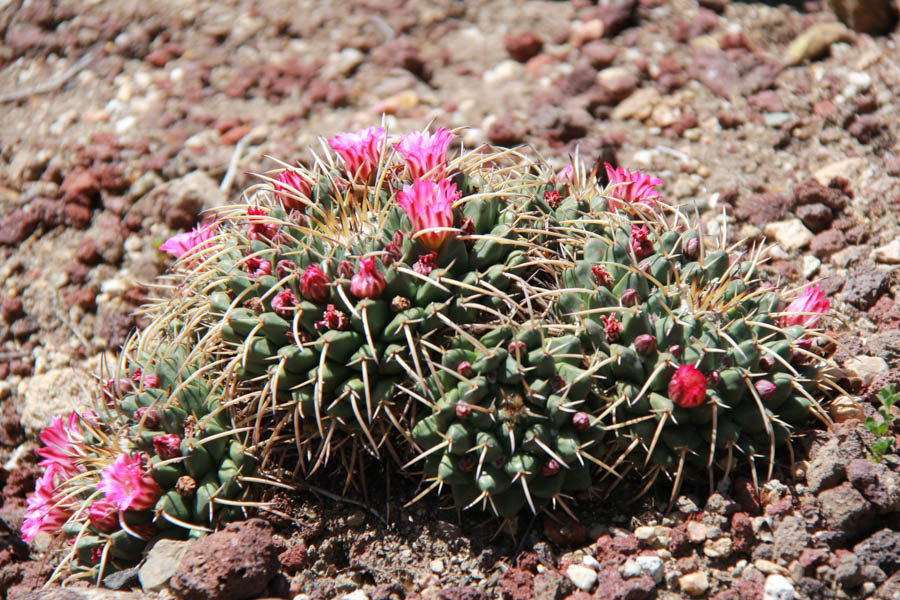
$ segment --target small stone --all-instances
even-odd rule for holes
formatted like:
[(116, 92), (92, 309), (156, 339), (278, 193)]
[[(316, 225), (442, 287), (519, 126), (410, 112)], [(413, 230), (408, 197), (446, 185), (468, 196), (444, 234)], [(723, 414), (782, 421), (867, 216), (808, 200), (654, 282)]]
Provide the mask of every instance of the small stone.
[(872, 258), (877, 262), (888, 264), (900, 264), (900, 239), (894, 239), (891, 242), (872, 251)]
[(93, 378), (84, 371), (71, 368), (51, 370), (31, 378), (24, 383), (23, 398), (23, 405), (20, 409), (22, 424), (29, 433), (37, 434), (50, 425), (52, 417), (67, 417), (72, 410), (86, 411), (92, 408), (93, 402), (87, 390), (93, 389)]
[(704, 555), (710, 558), (715, 559), (728, 557), (732, 552), (732, 540), (728, 537), (722, 537), (714, 540), (707, 540), (704, 545), (703, 549)]
[(601, 566), (597, 559), (590, 555), (585, 555), (582, 560), (582, 565), (596, 570), (600, 568)]
[(507, 35), (504, 39), (504, 45), (510, 57), (519, 62), (526, 62), (541, 52), (543, 48), (543, 41), (540, 36), (530, 31), (525, 33)]
[(639, 540), (648, 544), (652, 544), (656, 537), (655, 530), (656, 528), (653, 526), (639, 526), (634, 531), (634, 536)]
[(781, 126), (788, 122), (791, 118), (790, 112), (774, 112), (772, 113), (766, 113), (763, 117), (764, 123), (769, 127), (776, 128)]
[(765, 582), (763, 600), (793, 600), (795, 591), (791, 580), (784, 576), (776, 574), (768, 575)]
[(617, 120), (624, 120), (632, 118), (643, 121), (650, 117), (655, 106), (660, 102), (662, 98), (659, 92), (654, 87), (646, 87), (636, 91), (614, 108), (611, 114), (612, 119)]
[(855, 537), (867, 529), (873, 523), (874, 515), (873, 506), (847, 481), (837, 487), (821, 492), (818, 497), (822, 512), (830, 530), (840, 533), (842, 537)]
[(640, 569), (641, 573), (648, 575), (658, 584), (662, 583), (664, 576), (664, 564), (662, 559), (658, 556), (642, 555), (632, 559), (636, 562)]
[(813, 176), (821, 185), (826, 186), (837, 176), (849, 177), (860, 173), (864, 168), (870, 164), (865, 158), (853, 157), (831, 163), (813, 172)]
[(814, 237), (812, 232), (807, 229), (801, 221), (795, 218), (771, 223), (765, 226), (764, 233), (768, 236), (773, 237), (780, 246), (788, 251), (801, 249), (810, 243)]
[(596, 582), (598, 577), (596, 570), (580, 565), (570, 565), (566, 571), (566, 575), (579, 590), (586, 591), (590, 590)]
[(758, 559), (754, 561), (753, 566), (759, 571), (766, 575), (776, 575), (789, 576), (789, 571), (785, 568), (769, 560), (763, 559)]
[(140, 585), (139, 576), (139, 567), (131, 567), (133, 568), (124, 569), (111, 574), (103, 578), (103, 586), (112, 590), (129, 590)]
[(861, 421), (865, 421), (865, 414), (859, 402), (850, 396), (843, 395), (836, 398), (831, 404), (829, 408), (829, 412), (832, 419), (835, 423), (842, 423), (849, 420), (854, 419)]
[(578, 24), (573, 28), (570, 37), (570, 43), (576, 47), (580, 47), (589, 42), (600, 40), (603, 36), (605, 32), (605, 26), (602, 20), (598, 19), (594, 19)]
[(708, 590), (710, 585), (707, 574), (701, 571), (697, 571), (682, 576), (678, 579), (680, 590), (691, 596), (703, 596)]
[(695, 544), (703, 543), (707, 538), (707, 528), (704, 523), (697, 521), (689, 521), (686, 525), (686, 532), (690, 541)]
[(841, 21), (857, 32), (876, 35), (889, 33), (896, 26), (896, 6), (891, 0), (830, 0), (829, 5)]
[[(846, 279), (842, 292), (845, 300), (860, 310), (867, 310), (876, 302), (879, 296), (887, 290), (889, 283), (887, 273), (881, 270), (863, 265), (861, 268), (852, 269)], [(835, 262), (834, 255), (831, 260)]]
[(621, 576), (626, 579), (640, 575), (642, 571), (640, 564), (633, 558), (629, 558), (619, 569)]
[(900, 511), (900, 475), (892, 471), (884, 463), (876, 463), (868, 459), (852, 459), (847, 467), (847, 476), (850, 483), (858, 490), (875, 506), (879, 513), (886, 514)]
[(846, 361), (843, 366), (846, 371), (854, 378), (861, 380), (866, 386), (879, 375), (888, 371), (889, 367), (888, 363), (881, 357), (869, 356), (860, 356)]
[(182, 557), (194, 542), (163, 539), (159, 539), (150, 549), (144, 562), (140, 567), (138, 575), (142, 589), (146, 592), (160, 591), (168, 586), (168, 582), (178, 569)]
[(219, 185), (208, 175), (201, 171), (195, 171), (182, 177), (169, 182), (167, 192), (171, 206), (182, 210), (194, 216), (198, 215), (201, 210), (220, 207), (227, 202), (224, 193), (219, 189)]
[(818, 233), (829, 228), (833, 220), (832, 211), (830, 207), (820, 203), (812, 203), (799, 206), (795, 209), (795, 214), (812, 232)]
[(342, 600), (369, 600), (369, 597), (363, 589), (357, 589), (353, 591), (342, 596)]
[(432, 573), (439, 574), (443, 573), (445, 567), (442, 559), (433, 559), (429, 564), (429, 568)]
[(820, 260), (814, 256), (808, 255), (804, 255), (802, 261), (802, 268), (803, 278), (806, 280), (810, 280), (820, 268), (821, 264), (821, 260)]
[(811, 60), (819, 57), (829, 50), (831, 44), (846, 38), (849, 32), (846, 27), (836, 22), (815, 24), (795, 38), (790, 44), (786, 53), (789, 64), (796, 64), (808, 59)]

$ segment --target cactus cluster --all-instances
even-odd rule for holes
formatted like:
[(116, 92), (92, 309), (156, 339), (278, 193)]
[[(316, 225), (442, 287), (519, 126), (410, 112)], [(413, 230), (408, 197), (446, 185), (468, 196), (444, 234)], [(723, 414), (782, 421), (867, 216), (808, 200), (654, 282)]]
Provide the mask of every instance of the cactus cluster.
[[(82, 483), (62, 485), (68, 507), (81, 497), (81, 510), (68, 508), (68, 531), (77, 531), (76, 554), (83, 565), (92, 564), (81, 548), (102, 546), (126, 565), (146, 538), (127, 521), (139, 517), (167, 535), (196, 535), (252, 506), (264, 473), (288, 482), (326, 468), (350, 485), (364, 458), (388, 456), (424, 474), (419, 498), (436, 488), (449, 490), (456, 507), (483, 506), (505, 518), (562, 502), (605, 477), (617, 477), (631, 469), (654, 480), (661, 473), (675, 479), (732, 469), (738, 460), (767, 457), (770, 471), (775, 451), (813, 411), (825, 420), (815, 390), (829, 383), (812, 343), (816, 324), (829, 305), (817, 288), (808, 288), (797, 301), (757, 280), (758, 252), (744, 257), (691, 229), (687, 218), (656, 195), (660, 180), (607, 166), (605, 187), (577, 163), (557, 175), (510, 150), (450, 153), (451, 131), (413, 132), (391, 145), (383, 129), (371, 128), (328, 140), (333, 150), (308, 168), (284, 165), (245, 193), (245, 202), (220, 210), (216, 221), (167, 241), (161, 248), (179, 256), (170, 297), (147, 309), (154, 323), (130, 342), (121, 362), (129, 385), (111, 385), (90, 429), (105, 434), (79, 446)], [(140, 511), (119, 510), (120, 530), (103, 538), (84, 510), (104, 489), (99, 464), (111, 464), (118, 452), (131, 453), (156, 487)], [(129, 536), (129, 555), (109, 538)]]

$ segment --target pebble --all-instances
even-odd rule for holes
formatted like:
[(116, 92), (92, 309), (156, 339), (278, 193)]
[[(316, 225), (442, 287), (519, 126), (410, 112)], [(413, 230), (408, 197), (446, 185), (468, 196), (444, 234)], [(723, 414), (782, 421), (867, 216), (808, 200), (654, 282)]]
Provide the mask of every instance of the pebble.
[(127, 252), (132, 253), (139, 252), (142, 248), (143, 243), (142, 238), (136, 235), (132, 235), (125, 239), (124, 247)]
[(582, 565), (596, 570), (602, 566), (600, 564), (593, 556), (587, 555), (582, 558)]
[(865, 72), (850, 72), (847, 76), (847, 82), (861, 90), (866, 90), (871, 86), (872, 80), (870, 75)]
[(501, 62), (491, 69), (485, 71), (482, 77), (485, 84), (494, 84), (520, 77), (523, 70), (522, 64), (510, 59)]
[(178, 568), (182, 557), (193, 542), (162, 539), (154, 544), (147, 554), (146, 558), (139, 570), (138, 575), (142, 589), (146, 592), (159, 591), (166, 587)]
[(664, 564), (662, 559), (657, 556), (642, 555), (633, 559), (637, 564), (641, 572), (650, 576), (658, 584), (662, 583), (664, 576)]
[(718, 558), (724, 558), (730, 556), (732, 552), (732, 540), (728, 537), (722, 537), (715, 540), (708, 540), (704, 545), (703, 551), (705, 556), (715, 559)]
[(818, 271), (821, 265), (821, 260), (811, 255), (804, 255), (802, 263), (802, 270), (804, 279), (811, 279), (814, 274)]
[(850, 375), (862, 380), (864, 385), (868, 385), (877, 376), (888, 371), (890, 366), (882, 357), (862, 356), (850, 359), (844, 363), (844, 368)]
[(646, 87), (638, 90), (624, 100), (612, 111), (611, 116), (613, 120), (625, 120), (631, 118), (643, 121), (650, 117), (655, 106), (660, 102), (662, 98), (659, 92), (654, 87)]
[(694, 596), (700, 596), (705, 594), (709, 588), (709, 581), (705, 572), (697, 571), (681, 576), (678, 580), (680, 589), (689, 595)]
[(369, 597), (363, 589), (357, 589), (342, 596), (342, 600), (369, 600)]
[(442, 559), (434, 559), (429, 563), (429, 567), (432, 573), (439, 574), (443, 572), (445, 567)]
[(787, 578), (781, 575), (773, 574), (767, 577), (765, 582), (763, 600), (793, 600), (795, 592), (792, 582)]
[(893, 241), (872, 251), (872, 258), (877, 262), (888, 264), (900, 264), (900, 239), (894, 239)]
[(120, 135), (125, 133), (132, 129), (138, 120), (132, 115), (130, 115), (118, 120), (114, 125), (115, 132)]
[(853, 157), (834, 162), (820, 168), (813, 172), (813, 176), (822, 186), (827, 186), (832, 179), (836, 176), (841, 176), (853, 179), (852, 175), (856, 175), (868, 164), (866, 159), (858, 157)]
[(580, 565), (570, 565), (566, 571), (566, 575), (579, 590), (586, 591), (590, 590), (594, 585), (598, 578), (597, 572), (593, 569)]
[(697, 521), (689, 521), (686, 526), (686, 531), (689, 539), (692, 543), (697, 544), (703, 543), (707, 538), (707, 529), (704, 523)]
[(812, 232), (804, 226), (802, 222), (797, 218), (781, 221), (773, 222), (766, 225), (764, 231), (766, 235), (774, 238), (781, 247), (788, 251), (801, 249), (809, 244), (812, 240), (814, 236)]
[(824, 22), (815, 24), (797, 36), (790, 44), (786, 52), (788, 61), (792, 64), (796, 64), (808, 59), (813, 59), (825, 53), (832, 44), (845, 38), (848, 34), (847, 28), (839, 22)]
[(786, 112), (774, 112), (765, 114), (763, 118), (765, 124), (769, 127), (779, 127), (789, 121), (791, 117), (790, 113)]
[(840, 396), (831, 403), (829, 408), (830, 416), (835, 423), (841, 423), (853, 419), (857, 419), (861, 421), (865, 421), (865, 414), (861, 406), (857, 400), (849, 396)]
[(764, 559), (758, 559), (752, 564), (755, 568), (764, 574), (769, 575), (774, 575), (789, 576), (789, 571), (785, 568), (771, 561)]

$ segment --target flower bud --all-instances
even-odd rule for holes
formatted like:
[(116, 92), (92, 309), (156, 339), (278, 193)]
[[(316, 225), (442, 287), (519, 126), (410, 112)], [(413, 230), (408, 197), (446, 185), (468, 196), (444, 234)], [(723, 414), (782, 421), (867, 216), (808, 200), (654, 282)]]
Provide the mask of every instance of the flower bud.
[(762, 371), (767, 372), (771, 371), (775, 365), (775, 359), (770, 356), (765, 356), (759, 359), (759, 366)]
[(523, 356), (525, 352), (526, 348), (526, 344), (522, 341), (516, 340), (518, 341), (513, 341), (508, 344), (508, 352), (514, 357), (518, 354), (519, 356)]
[(277, 262), (275, 270), (277, 278), (283, 278), (297, 271), (297, 265), (291, 261), (286, 259), (282, 259)]
[(382, 292), (386, 284), (385, 277), (376, 267), (374, 258), (369, 257), (360, 260), (360, 270), (351, 278), (350, 289), (351, 293), (358, 298), (377, 298)]
[(764, 402), (770, 401), (776, 390), (776, 386), (769, 380), (763, 379), (755, 381), (754, 386), (760, 398)]
[(462, 419), (466, 419), (470, 415), (472, 411), (472, 407), (470, 405), (462, 403), (457, 403), (455, 407), (455, 411), (457, 418)]
[(649, 228), (645, 225), (639, 227), (632, 224), (630, 238), (630, 245), (637, 259), (641, 260), (651, 255), (654, 250), (652, 241), (649, 240)]
[(433, 251), (420, 255), (417, 261), (413, 266), (414, 271), (422, 275), (429, 275), (436, 265), (437, 253)]
[(542, 466), (542, 475), (550, 477), (555, 475), (560, 471), (560, 466), (558, 462), (554, 459), (550, 459)]
[(574, 414), (572, 418), (572, 424), (573, 428), (579, 431), (582, 431), (586, 429), (590, 426), (590, 417), (587, 412), (579, 411)]
[(466, 378), (471, 378), (474, 374), (474, 370), (473, 370), (469, 361), (463, 361), (459, 363), (456, 370), (459, 374)]
[(327, 299), (330, 293), (329, 285), (331, 281), (316, 262), (307, 267), (300, 279), (300, 292), (303, 297), (315, 303), (322, 303)]
[(598, 284), (611, 289), (614, 283), (613, 279), (610, 273), (598, 265), (596, 265), (591, 267), (592, 274)]
[(658, 343), (656, 337), (650, 334), (643, 334), (635, 337), (634, 344), (635, 348), (638, 353), (643, 356), (649, 356), (656, 352)]
[(152, 437), (152, 443), (157, 454), (161, 459), (166, 460), (181, 456), (180, 446), (181, 438), (176, 434), (165, 434)]
[(343, 260), (338, 264), (337, 271), (337, 277), (344, 279), (350, 279), (354, 274), (353, 266), (351, 262), (347, 260)]
[(695, 260), (699, 255), (700, 243), (698, 238), (690, 238), (684, 243), (683, 250), (683, 255), (687, 258), (691, 260)]
[(629, 307), (637, 305), (641, 299), (639, 294), (637, 290), (630, 288), (624, 291), (621, 296), (620, 300), (623, 307)]
[(693, 365), (681, 365), (678, 370), (672, 375), (668, 385), (668, 396), (678, 407), (691, 408), (699, 406), (705, 401), (707, 380), (705, 376)]
[(91, 523), (97, 530), (103, 533), (111, 533), (119, 530), (119, 511), (117, 505), (113, 502), (106, 498), (99, 498), (92, 503), (88, 509), (88, 516)]
[(671, 355), (675, 357), (679, 357), (681, 353), (681, 346), (677, 344), (673, 345), (669, 348), (669, 352)]
[(281, 291), (272, 299), (271, 304), (274, 311), (282, 317), (293, 317), (293, 308), (299, 304), (292, 290), (288, 288)]

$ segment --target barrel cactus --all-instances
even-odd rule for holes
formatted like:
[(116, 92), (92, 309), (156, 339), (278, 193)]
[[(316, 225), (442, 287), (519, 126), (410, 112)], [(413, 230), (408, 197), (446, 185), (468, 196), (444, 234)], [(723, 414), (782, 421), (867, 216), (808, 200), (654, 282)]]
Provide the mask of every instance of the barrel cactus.
[[(66, 508), (65, 529), (76, 536), (75, 555), (88, 567), (100, 552), (125, 564), (137, 559), (148, 523), (166, 535), (198, 535), (256, 505), (264, 474), (284, 482), (325, 469), (350, 486), (364, 461), (387, 456), (424, 475), (418, 499), (435, 489), (448, 490), (456, 507), (482, 506), (503, 517), (561, 504), (598, 481), (632, 469), (652, 480), (665, 472), (678, 484), (686, 476), (729, 472), (739, 459), (768, 458), (812, 412), (827, 420), (816, 400), (816, 388), (830, 384), (811, 340), (828, 302), (815, 287), (788, 305), (789, 295), (759, 282), (758, 253), (745, 257), (691, 228), (688, 218), (657, 196), (658, 179), (607, 166), (605, 187), (578, 162), (557, 174), (511, 150), (451, 151), (452, 131), (414, 132), (392, 142), (382, 128), (370, 128), (329, 139), (330, 150), (308, 168), (283, 164), (244, 194), (244, 202), (221, 209), (207, 225), (168, 240), (161, 249), (178, 256), (169, 297), (146, 309), (153, 322), (127, 345), (119, 368), (124, 373), (101, 394), (100, 410), (78, 424), (77, 476), (54, 492), (56, 467), (45, 486)], [(139, 510), (117, 506), (118, 530), (107, 533), (89, 519), (91, 502), (109, 496), (102, 478), (123, 455), (149, 491)], [(48, 518), (41, 526), (49, 531), (60, 524)], [(132, 545), (122, 550), (115, 535)]]

